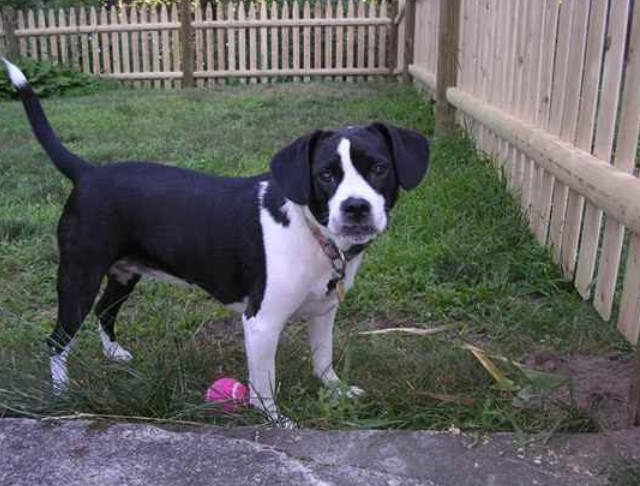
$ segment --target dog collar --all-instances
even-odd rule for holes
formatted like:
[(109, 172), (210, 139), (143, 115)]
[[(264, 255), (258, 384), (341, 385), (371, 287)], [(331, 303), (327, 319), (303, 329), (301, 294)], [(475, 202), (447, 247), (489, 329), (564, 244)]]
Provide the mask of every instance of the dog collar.
[(327, 257), (328, 257), (332, 264), (334, 271), (339, 275), (341, 279), (344, 278), (344, 272), (348, 259), (346, 254), (329, 238), (325, 236), (317, 226), (307, 223), (314, 237)]
[(331, 262), (333, 270), (333, 276), (327, 285), (327, 294), (335, 289), (337, 293), (340, 302), (344, 301), (345, 291), (343, 282), (345, 277), (346, 264), (364, 250), (368, 246), (369, 242), (362, 244), (353, 245), (348, 250), (343, 251), (336, 245), (334, 241), (324, 235), (318, 227), (308, 222), (308, 225), (314, 237), (327, 257)]

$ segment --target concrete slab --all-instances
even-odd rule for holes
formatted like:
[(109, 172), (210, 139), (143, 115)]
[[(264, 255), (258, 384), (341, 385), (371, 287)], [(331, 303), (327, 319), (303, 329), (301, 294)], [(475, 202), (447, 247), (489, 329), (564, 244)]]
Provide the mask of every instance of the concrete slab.
[(0, 423), (0, 484), (4, 486), (54, 486), (201, 485), (345, 485), (506, 486), (533, 485), (548, 486), (578, 484), (582, 486), (607, 484), (599, 473), (607, 459), (619, 453), (639, 459), (640, 429), (621, 438), (589, 434), (554, 438), (549, 445), (519, 446), (514, 434), (496, 434), (483, 438), (456, 433), (389, 431), (338, 431), (284, 430), (264, 428), (166, 427), (141, 424), (119, 424), (85, 421), (39, 421), (23, 419), (2, 419)]

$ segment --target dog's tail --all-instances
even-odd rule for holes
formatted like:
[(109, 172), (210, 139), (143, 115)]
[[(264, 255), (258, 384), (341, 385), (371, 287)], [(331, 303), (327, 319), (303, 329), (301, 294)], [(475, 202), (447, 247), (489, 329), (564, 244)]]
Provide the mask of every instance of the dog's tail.
[(55, 165), (66, 177), (75, 182), (82, 173), (92, 168), (90, 164), (66, 149), (50, 125), (47, 119), (40, 102), (21, 70), (6, 59), (2, 58), (6, 66), (8, 75), (22, 102), (33, 131), (37, 139)]

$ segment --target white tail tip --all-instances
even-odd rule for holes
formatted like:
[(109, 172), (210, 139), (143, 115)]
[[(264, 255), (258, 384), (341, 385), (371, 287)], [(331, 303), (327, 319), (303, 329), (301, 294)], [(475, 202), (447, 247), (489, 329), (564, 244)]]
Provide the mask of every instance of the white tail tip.
[(22, 88), (28, 85), (28, 81), (22, 71), (16, 66), (10, 62), (6, 58), (2, 58), (2, 60), (5, 64), (7, 69), (8, 74), (12, 84), (17, 88)]

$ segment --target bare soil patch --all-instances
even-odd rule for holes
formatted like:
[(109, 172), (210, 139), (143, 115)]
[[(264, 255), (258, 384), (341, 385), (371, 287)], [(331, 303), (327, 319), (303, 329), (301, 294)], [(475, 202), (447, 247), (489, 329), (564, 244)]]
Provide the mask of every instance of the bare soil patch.
[(568, 377), (571, 384), (569, 388), (565, 387), (560, 393), (565, 396), (553, 397), (562, 400), (573, 400), (575, 405), (593, 418), (603, 431), (624, 429), (627, 425), (627, 407), (633, 371), (633, 359), (631, 355), (585, 356), (581, 355), (563, 356), (542, 352), (533, 354), (527, 358), (525, 363), (529, 366), (540, 371), (555, 373)]

